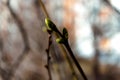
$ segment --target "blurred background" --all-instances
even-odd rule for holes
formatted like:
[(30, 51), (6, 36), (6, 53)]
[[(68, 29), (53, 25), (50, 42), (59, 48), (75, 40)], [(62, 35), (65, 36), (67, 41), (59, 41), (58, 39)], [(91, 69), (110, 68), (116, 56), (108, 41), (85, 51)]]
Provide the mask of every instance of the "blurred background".
[[(81, 65), (84, 71), (88, 78), (88, 80), (119, 80), (120, 78), (120, 22), (119, 24), (120, 18), (120, 6), (119, 4), (120, 0), (42, 0), (43, 3), (46, 8), (49, 15), (52, 21), (56, 24), (60, 31), (61, 30), (65, 27), (68, 29), (69, 35), (69, 42), (72, 49), (77, 59)], [(1, 69), (5, 70), (5, 71), (10, 69), (22, 54), (25, 47), (25, 41), (29, 42), (30, 50), (25, 58), (21, 58), (23, 59), (20, 64), (17, 68), (14, 73), (13, 80), (48, 80), (49, 77), (46, 68), (44, 67), (47, 63), (47, 56), (45, 50), (47, 47), (48, 40), (48, 36), (46, 32), (43, 32), (43, 29), (45, 26), (44, 20), (45, 16), (44, 12), (39, 1), (40, 0), (0, 0), (0, 59)], [(53, 80), (82, 80), (82, 76), (80, 75), (73, 62), (71, 61), (74, 69), (78, 79), (74, 79), (70, 68), (65, 58), (64, 52), (62, 52), (59, 45), (55, 43), (55, 37), (53, 37), (53, 43), (51, 47), (51, 63), (50, 68)], [(26, 38), (24, 42), (24, 32), (19, 30), (22, 25), (27, 35), (27, 40)], [(2, 77), (2, 73), (1, 73), (1, 80), (5, 80), (3, 75)], [(9, 1), (9, 5), (7, 4)]]

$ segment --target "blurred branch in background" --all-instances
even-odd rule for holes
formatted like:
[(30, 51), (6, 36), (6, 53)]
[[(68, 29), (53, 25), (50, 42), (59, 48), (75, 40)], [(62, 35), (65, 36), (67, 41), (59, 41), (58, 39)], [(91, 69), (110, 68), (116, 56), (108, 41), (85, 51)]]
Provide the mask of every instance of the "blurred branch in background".
[[(22, 22), (14, 12), (11, 7), (10, 4), (10, 0), (8, 0), (7, 4), (5, 5), (7, 5), (9, 10), (10, 10), (12, 16), (17, 23), (17, 24), (22, 35), (25, 47), (22, 54), (20, 55), (16, 61), (12, 66), (10, 69), (6, 70), (2, 70), (1, 69), (2, 73), (1, 72), (3, 80), (9, 80), (7, 79), (11, 80), (13, 77), (15, 72), (24, 59), (25, 57), (25, 55), (26, 57), (29, 52), (30, 48), (28, 39), (26, 30), (23, 28), (23, 23)], [(1, 51), (2, 51), (2, 50), (1, 49)], [(4, 72), (3, 73), (3, 71), (4, 71)], [(5, 75), (6, 75), (6, 76), (5, 77)]]
[(119, 14), (120, 14), (120, 12), (118, 8), (116, 6), (115, 8), (113, 4), (112, 6), (111, 0), (103, 0), (103, 2), (107, 4), (109, 7), (110, 5), (110, 9), (111, 8), (116, 12)]
[(103, 33), (102, 32), (96, 25), (93, 25), (92, 30), (93, 28), (94, 41), (94, 45), (95, 53), (93, 67), (93, 71), (95, 76), (95, 80), (101, 80), (100, 66), (100, 60), (99, 62), (100, 55), (99, 44), (98, 46), (99, 40), (97, 39), (101, 36), (102, 36)]
[[(20, 14), (16, 12), (20, 10), (21, 5), (20, 7), (16, 2), (19, 0), (15, 0), (15, 5), (13, 2), (13, 0), (5, 0), (7, 1), (0, 0), (0, 16), (3, 16), (1, 17), (0, 18), (0, 47), (1, 45), (0, 52), (0, 75), (1, 73), (0, 78), (3, 80), (14, 80), (12, 79), (19, 80), (23, 80), (21, 76), (23, 73), (23, 76), (25, 71), (21, 74), (19, 74), (20, 75), (16, 77), (16, 75), (18, 75), (18, 71), (21, 73), (23, 68), (25, 68), (25, 66), (21, 68), (23, 65), (27, 64), (32, 65), (29, 63), (30, 59), (32, 59), (29, 53), (34, 53), (34, 57), (39, 54), (36, 53), (43, 53), (42, 50), (43, 52), (42, 48), (39, 48), (40, 46), (43, 47), (43, 43), (42, 45), (40, 41), (38, 43), (37, 40), (41, 40), (46, 36), (42, 37), (45, 34), (42, 34), (42, 36), (40, 36), (41, 34), (38, 33), (41, 33), (40, 28), (37, 28), (38, 24), (37, 22), (39, 21), (39, 26), (41, 26), (40, 20), (36, 19), (36, 16), (33, 16), (35, 12), (33, 12), (31, 18), (36, 20), (36, 24), (35, 25), (33, 20), (32, 24), (33, 22), (33, 25), (31, 25), (28, 23), (31, 21), (26, 20), (25, 22), (26, 16), (23, 18), (21, 18), (21, 16), (23, 17), (23, 13), (21, 12)], [(44, 70), (43, 68), (40, 68), (42, 66), (38, 67), (43, 70), (39, 71), (39, 74), (42, 75), (46, 72)], [(33, 36), (30, 36), (35, 34), (39, 34), (37, 35), (39, 36), (32, 38), (31, 37)], [(32, 30), (31, 34), (30, 31), (31, 26), (34, 27)], [(27, 70), (29, 70), (31, 66), (27, 66)], [(25, 5), (21, 6), (24, 8), (21, 9), (25, 9)], [(41, 79), (46, 79), (44, 78), (46, 77), (42, 76)], [(26, 27), (27, 22), (29, 25), (29, 26)], [(19, 4), (23, 3), (24, 5), (24, 1), (20, 3)], [(27, 58), (29, 61), (26, 62)], [(24, 80), (26, 77), (27, 76), (24, 76)], [(40, 64), (41, 61), (39, 61), (39, 65)], [(32, 9), (28, 10), (31, 11), (32, 11)], [(42, 56), (38, 57), (41, 58), (42, 58)], [(33, 9), (33, 5), (31, 5)], [(17, 7), (13, 7), (13, 6), (17, 6)], [(34, 77), (38, 77), (40, 76), (36, 76)], [(33, 64), (32, 60), (31, 63)], [(17, 8), (17, 11), (15, 9)], [(27, 27), (28, 27), (30, 28), (28, 29)], [(39, 31), (39, 32), (37, 31), (38, 29)], [(37, 38), (36, 42), (35, 40)], [(36, 56), (37, 60), (38, 58)], [(41, 59), (39, 59), (39, 60), (43, 60)], [(36, 69), (38, 69), (37, 68), (33, 68)], [(31, 70), (33, 69), (32, 67)], [(30, 80), (32, 79), (27, 79)], [(36, 31), (35, 29), (36, 27)], [(40, 37), (40, 39), (38, 38)], [(37, 42), (37, 46), (36, 44)], [(27, 74), (29, 74), (28, 72)], [(35, 43), (35, 46), (34, 44)], [(45, 46), (45, 43), (44, 44)], [(34, 76), (34, 73), (33, 74)]]

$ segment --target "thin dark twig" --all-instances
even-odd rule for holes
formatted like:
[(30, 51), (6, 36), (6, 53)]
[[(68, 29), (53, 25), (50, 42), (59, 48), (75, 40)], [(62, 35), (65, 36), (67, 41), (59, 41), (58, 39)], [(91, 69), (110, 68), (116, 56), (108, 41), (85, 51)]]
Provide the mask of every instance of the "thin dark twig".
[(51, 60), (50, 53), (50, 47), (52, 43), (52, 39), (51, 41), (52, 36), (53, 35), (49, 34), (48, 43), (48, 48), (46, 49), (47, 57), (47, 65), (45, 65), (46, 69), (48, 70), (49, 80), (52, 80), (52, 77), (50, 67), (50, 58)]
[[(67, 53), (64, 47), (62, 46), (64, 45), (60, 45), (60, 47), (62, 50), (67, 62), (68, 62), (70, 68), (72, 72), (73, 79), (76, 78), (74, 79), (78, 80), (78, 77), (72, 64), (71, 60), (67, 54)], [(56, 33), (57, 37), (59, 37), (58, 33), (57, 35)], [(60, 32), (60, 34), (61, 34), (61, 33)]]
[[(50, 53), (50, 47), (52, 43), (52, 35), (50, 31), (48, 29), (48, 46), (46, 50), (47, 56), (47, 64), (45, 66), (48, 72), (49, 80), (52, 80), (52, 76), (50, 68), (50, 58), (51, 60)], [(49, 16), (45, 7), (42, 1), (40, 0), (36, 0), (36, 2), (37, 4), (35, 5), (40, 5), (42, 10), (43, 11), (45, 16), (49, 18)], [(39, 3), (40, 4), (38, 4), (38, 3)]]
[(74, 79), (79, 80), (74, 68), (72, 64), (71, 60), (67, 54), (67, 53), (64, 48), (62, 47), (60, 47), (64, 49), (61, 50), (64, 50), (65, 54), (64, 54), (67, 61), (72, 72), (73, 79), (76, 78)]
[(66, 37), (62, 34), (61, 33), (58, 29), (56, 32), (60, 35), (61, 38), (65, 39), (65, 42), (63, 44), (66, 48), (69, 53), (75, 64), (82, 76), (83, 76), (84, 80), (88, 80), (81, 66), (75, 57), (73, 51), (71, 49), (67, 39), (64, 38)]
[(81, 66), (75, 57), (72, 51), (68, 42), (67, 42), (64, 44), (70, 55), (78, 69), (82, 76), (83, 76), (84, 80), (88, 80)]

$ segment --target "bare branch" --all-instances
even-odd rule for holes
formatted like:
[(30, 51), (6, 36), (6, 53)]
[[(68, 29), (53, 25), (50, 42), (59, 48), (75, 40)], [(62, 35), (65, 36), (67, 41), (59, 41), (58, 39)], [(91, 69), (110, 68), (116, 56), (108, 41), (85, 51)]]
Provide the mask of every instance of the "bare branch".
[(50, 47), (52, 43), (52, 39), (51, 41), (52, 35), (51, 34), (47, 34), (49, 35), (48, 42), (48, 46), (46, 50), (47, 56), (47, 65), (45, 65), (46, 69), (48, 70), (49, 80), (52, 80), (52, 77), (50, 67), (50, 58), (51, 60), (50, 53)]

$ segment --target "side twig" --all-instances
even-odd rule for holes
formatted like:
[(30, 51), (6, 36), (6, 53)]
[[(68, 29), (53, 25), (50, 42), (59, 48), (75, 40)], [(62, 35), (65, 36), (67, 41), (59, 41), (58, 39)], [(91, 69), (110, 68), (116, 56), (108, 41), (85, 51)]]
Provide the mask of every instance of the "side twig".
[[(48, 72), (49, 80), (52, 80), (52, 76), (50, 68), (50, 58), (51, 60), (50, 53), (50, 47), (52, 43), (52, 38), (51, 31), (49, 30), (47, 30), (48, 34), (48, 46), (46, 50), (47, 56), (47, 64), (45, 66)], [(41, 7), (42, 11), (43, 11), (45, 16), (49, 18), (50, 18), (44, 5), (42, 1), (40, 0), (35, 1), (40, 3), (39, 4)]]
[(46, 49), (47, 57), (47, 65), (45, 65), (46, 69), (48, 70), (49, 80), (52, 80), (52, 77), (50, 67), (50, 58), (51, 60), (50, 53), (50, 47), (52, 43), (51, 37), (53, 36), (50, 34), (49, 33), (48, 44), (48, 48)]

